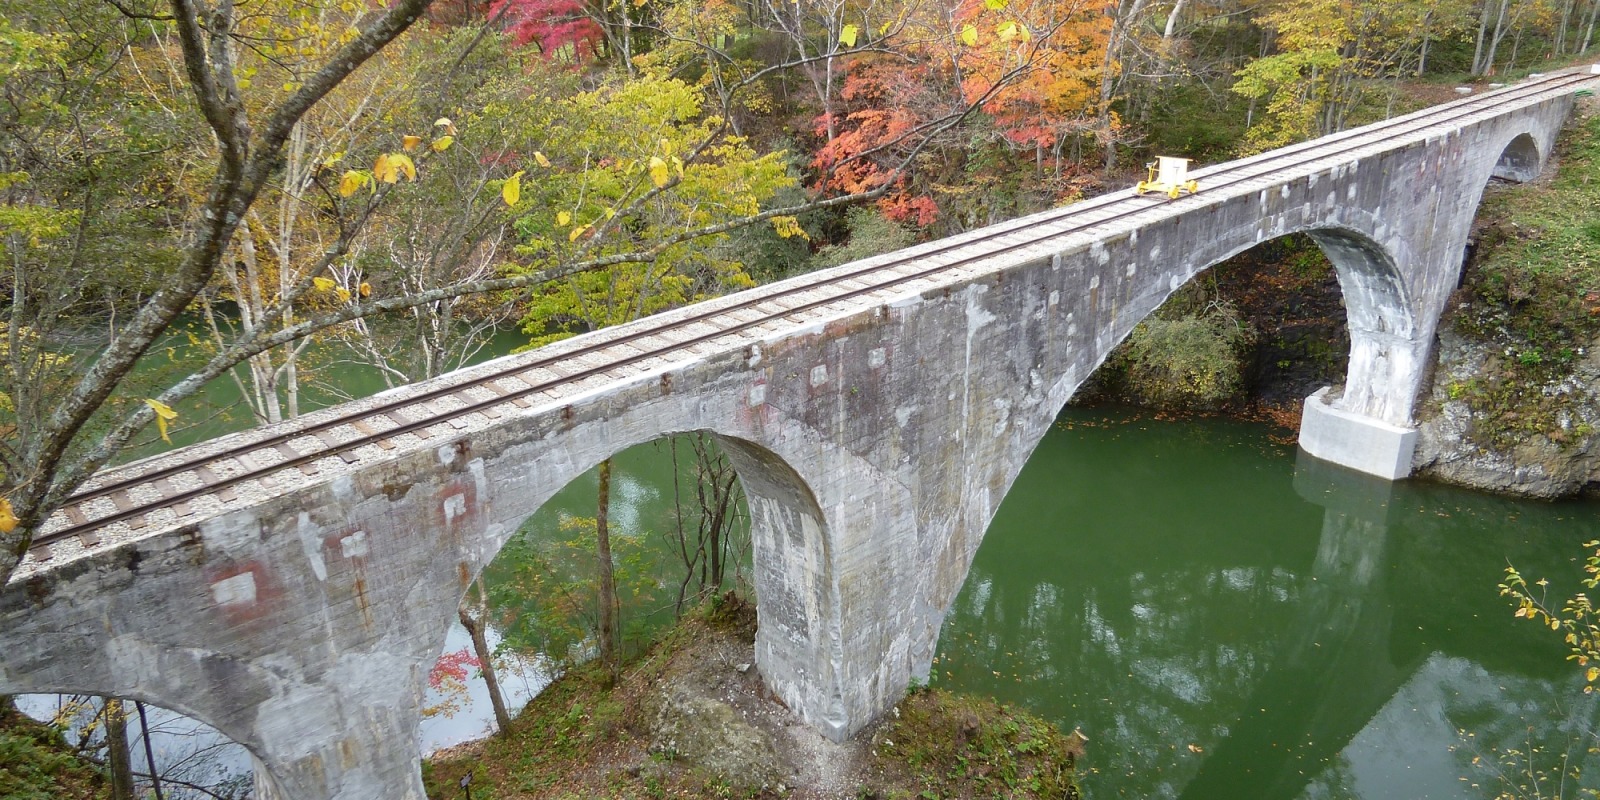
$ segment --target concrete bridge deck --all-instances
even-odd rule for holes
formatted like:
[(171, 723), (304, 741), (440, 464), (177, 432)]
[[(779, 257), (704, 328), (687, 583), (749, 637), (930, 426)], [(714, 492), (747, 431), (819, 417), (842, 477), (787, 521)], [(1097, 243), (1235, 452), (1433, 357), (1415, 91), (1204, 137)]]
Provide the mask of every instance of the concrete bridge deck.
[(83, 692), (143, 699), (202, 719), (252, 750), (279, 793), (292, 798), (421, 798), (414, 742), (423, 685), (465, 586), (546, 498), (617, 450), (675, 432), (711, 431), (729, 452), (750, 500), (760, 612), (756, 659), (766, 682), (800, 717), (836, 739), (857, 731), (927, 672), (941, 623), (996, 507), (1061, 406), (1135, 325), (1185, 282), (1215, 263), (1272, 238), (1305, 231), (1324, 248), (1340, 273), (1352, 339), (1349, 379), (1336, 399), (1307, 403), (1307, 451), (1391, 479), (1409, 471), (1408, 430), (1442, 306), (1457, 282), (1470, 222), (1490, 176), (1524, 180), (1540, 171), (1576, 93), (1600, 75), (1562, 73), (1327, 138), (1196, 172), (1200, 193), (1172, 201), (1119, 193), (664, 314), (309, 415), (293, 422), (225, 437), (104, 473), (55, 518), (0, 596), (0, 692)]

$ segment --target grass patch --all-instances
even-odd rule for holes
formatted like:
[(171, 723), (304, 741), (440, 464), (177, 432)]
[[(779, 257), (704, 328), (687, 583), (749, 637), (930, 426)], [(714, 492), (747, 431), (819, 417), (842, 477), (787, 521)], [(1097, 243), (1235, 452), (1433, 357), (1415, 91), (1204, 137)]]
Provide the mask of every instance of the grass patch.
[(857, 794), (864, 800), (943, 800), (955, 798), (1080, 798), (1075, 779), (1075, 764), (1083, 749), (1084, 740), (1078, 733), (1064, 734), (1051, 724), (1024, 711), (983, 698), (960, 695), (937, 689), (922, 689), (909, 693), (872, 737), (870, 754), (873, 777)]

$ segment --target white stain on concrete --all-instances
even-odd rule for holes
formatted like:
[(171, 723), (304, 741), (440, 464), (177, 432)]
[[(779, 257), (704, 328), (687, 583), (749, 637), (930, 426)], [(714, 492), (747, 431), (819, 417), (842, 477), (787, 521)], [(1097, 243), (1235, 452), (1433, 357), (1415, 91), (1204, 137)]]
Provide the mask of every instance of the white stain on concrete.
[(318, 581), (327, 581), (327, 568), (322, 554), (321, 537), (321, 527), (312, 522), (309, 511), (301, 511), (297, 518), (297, 530), (303, 551), (312, 570)]
[(236, 606), (253, 604), (257, 596), (257, 586), (254, 572), (247, 571), (212, 583), (210, 587), (213, 601), (221, 606)]

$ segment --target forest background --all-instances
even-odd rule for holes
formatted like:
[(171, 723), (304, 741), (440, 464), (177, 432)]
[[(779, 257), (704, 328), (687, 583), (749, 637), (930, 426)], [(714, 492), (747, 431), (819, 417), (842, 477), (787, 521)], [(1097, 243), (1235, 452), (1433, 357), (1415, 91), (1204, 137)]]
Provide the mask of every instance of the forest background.
[(1416, 79), (1491, 76), (1590, 47), (1600, 4), (1595, 0), (959, 0), (396, 0), (70, 0), (48, 4), (6, 0), (0, 26), (0, 249), (9, 291), (0, 324), (0, 578), (9, 574), (32, 540), (30, 532), (86, 478), (131, 446), (187, 423), (173, 409), (218, 376), (236, 381), (256, 421), (273, 422), (300, 414), (303, 388), (336, 366), (305, 359), (312, 342), (336, 339), (395, 385), (452, 370), (482, 346), (486, 331), (515, 320), (533, 345), (787, 275), (1010, 218), (1120, 185), (1151, 151), (1212, 161), (1280, 145), (1405, 110), (1419, 102)]
[[(1500, 80), (1592, 49), (1600, 0), (336, 0), (0, 0), (0, 281), (7, 283), (0, 324), (0, 581), (29, 549), (33, 530), (95, 470), (238, 409), (206, 409), (193, 401), (210, 381), (233, 381), (253, 423), (277, 423), (312, 407), (308, 391), (338, 396), (338, 375), (356, 362), (394, 386), (448, 372), (479, 354), (497, 331), (514, 330), (529, 347), (779, 278), (991, 224), (1131, 184), (1153, 153), (1216, 162), (1359, 125), (1453, 97), (1456, 84)], [(1128, 371), (1155, 371), (1146, 400), (1195, 403), (1194, 395), (1161, 398), (1162, 375), (1188, 385), (1236, 344), (1215, 303), (1192, 299), (1133, 342)], [(723, 460), (694, 443), (701, 477), (699, 556), (686, 543), (683, 564), (703, 595), (725, 585), (728, 517), (737, 513), (737, 487)], [(597, 511), (584, 540), (601, 549), (598, 597), (616, 598), (606, 520), (609, 463), (602, 465)], [(618, 638), (613, 599), (568, 639), (607, 646)], [(482, 655), (481, 625), (493, 587), (477, 586), (461, 616)], [(1194, 354), (1202, 369), (1150, 364), (1149, 353)]]

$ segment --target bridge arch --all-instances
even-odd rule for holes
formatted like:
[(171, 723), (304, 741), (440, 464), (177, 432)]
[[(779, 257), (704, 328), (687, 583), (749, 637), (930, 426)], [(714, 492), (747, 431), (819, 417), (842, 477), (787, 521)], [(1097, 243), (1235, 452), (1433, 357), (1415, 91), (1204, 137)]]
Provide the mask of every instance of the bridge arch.
[(1544, 161), (1544, 155), (1533, 135), (1527, 131), (1517, 135), (1504, 147), (1493, 168), (1492, 177), (1516, 183), (1522, 183), (1531, 180), (1539, 174)]
[[(752, 583), (760, 601), (756, 639), (756, 663), (769, 688), (783, 697), (796, 696), (813, 676), (805, 675), (809, 665), (828, 661), (827, 649), (838, 645), (827, 633), (828, 621), (836, 617), (831, 565), (833, 556), (829, 523), (808, 481), (791, 464), (788, 458), (749, 438), (712, 427), (638, 427), (633, 434), (557, 457), (564, 467), (550, 472), (511, 459), (486, 467), (486, 483), (506, 487), (494, 493), (520, 495), (532, 500), (512, 500), (513, 511), (492, 514), (496, 518), (486, 527), (470, 578), (464, 576), (458, 585), (457, 604), (464, 600), (474, 580), (490, 565), (520, 528), (557, 494), (604, 462), (631, 448), (686, 434), (708, 434), (727, 458), (742, 489), (749, 514)], [(446, 629), (441, 627), (431, 652), (443, 652)], [(518, 472), (514, 480), (504, 480), (496, 471)], [(500, 506), (500, 496), (490, 498), (488, 507)]]
[[(1136, 324), (1153, 313), (1174, 292), (1221, 263), (1264, 244), (1295, 234), (1305, 234), (1316, 243), (1335, 269), (1344, 303), (1351, 345), (1341, 403), (1344, 408), (1399, 425), (1409, 424), (1414, 397), (1405, 381), (1425, 352), (1427, 343), (1421, 341), (1417, 306), (1400, 267), (1410, 255), (1403, 251), (1404, 243), (1384, 242), (1372, 234), (1382, 224), (1366, 212), (1344, 211), (1342, 219), (1290, 219), (1286, 213), (1265, 220), (1247, 240), (1220, 238), (1213, 244), (1195, 249), (1182, 269), (1183, 280), (1175, 280), (1130, 319), (1098, 357), (1109, 355), (1109, 346), (1121, 341)], [(1064, 396), (1053, 413), (1066, 403)]]

